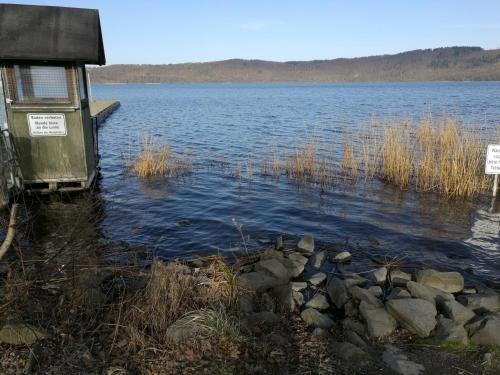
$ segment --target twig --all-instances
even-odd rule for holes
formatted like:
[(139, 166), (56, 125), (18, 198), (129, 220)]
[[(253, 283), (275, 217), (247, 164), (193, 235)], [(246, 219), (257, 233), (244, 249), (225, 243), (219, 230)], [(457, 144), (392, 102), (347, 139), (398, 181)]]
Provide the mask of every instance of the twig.
[(4, 240), (4, 241), (0, 247), (0, 261), (6, 253), (10, 247), (15, 235), (15, 231), (17, 216), (18, 204), (16, 203), (12, 205), (12, 208), (10, 213), (10, 217), (9, 224), (6, 236)]

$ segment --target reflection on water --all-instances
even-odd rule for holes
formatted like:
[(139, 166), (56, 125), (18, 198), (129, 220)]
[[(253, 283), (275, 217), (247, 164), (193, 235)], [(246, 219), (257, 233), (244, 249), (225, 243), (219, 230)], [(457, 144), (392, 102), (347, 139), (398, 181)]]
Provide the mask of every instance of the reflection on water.
[(232, 218), (243, 224), (244, 235), (250, 237), (250, 247), (257, 247), (261, 239), (271, 239), (282, 233), (295, 237), (311, 232), (319, 243), (339, 242), (354, 252), (355, 266), (364, 267), (371, 257), (397, 257), (410, 266), (424, 265), (459, 270), (470, 278), (482, 280), (494, 285), (500, 285), (499, 223), (498, 208), (489, 214), (489, 197), (483, 197), (478, 202), (444, 201), (434, 194), (419, 194), (403, 191), (377, 182), (352, 186), (340, 186), (325, 191), (316, 186), (297, 186), (282, 179), (266, 178), (255, 175), (251, 183), (237, 181), (219, 168), (196, 167), (192, 176), (180, 181), (149, 180), (140, 181), (123, 172), (121, 155), (133, 139), (138, 139), (144, 129), (169, 140), (177, 151), (189, 149), (198, 160), (223, 157), (227, 160), (235, 160), (272, 151), (273, 145), (292, 146), (312, 134), (319, 135), (333, 146), (341, 141), (344, 129), (355, 129), (373, 118), (426, 116), (430, 110), (435, 116), (454, 116), (489, 129), (497, 128), (500, 115), (500, 83), (434, 83), (428, 84), (253, 85), (124, 85), (96, 86), (93, 91), (95, 98), (115, 98), (121, 100), (122, 107), (107, 120), (100, 132), (102, 178), (94, 203), (87, 207), (80, 198), (35, 206), (31, 209), (36, 218), (32, 236), (33, 243), (45, 243), (47, 250), (70, 235), (76, 247), (89, 240), (121, 241), (153, 251), (164, 257), (183, 257), (241, 248), (241, 238), (233, 223)]

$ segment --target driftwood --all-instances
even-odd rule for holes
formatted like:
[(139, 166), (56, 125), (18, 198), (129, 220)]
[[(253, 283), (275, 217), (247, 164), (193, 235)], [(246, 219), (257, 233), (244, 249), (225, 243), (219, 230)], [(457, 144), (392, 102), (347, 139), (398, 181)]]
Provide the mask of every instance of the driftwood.
[(16, 203), (14, 204), (13, 204), (11, 209), (10, 216), (9, 224), (6, 236), (4, 240), (4, 241), (0, 247), (0, 260), (1, 260), (8, 250), (13, 240), (15, 235), (15, 231), (17, 216), (18, 204)]

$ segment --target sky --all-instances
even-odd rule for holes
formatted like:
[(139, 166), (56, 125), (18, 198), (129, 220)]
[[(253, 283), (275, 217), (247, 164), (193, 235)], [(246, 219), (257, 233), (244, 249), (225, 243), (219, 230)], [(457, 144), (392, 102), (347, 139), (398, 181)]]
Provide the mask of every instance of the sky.
[(140, 1), (118, 0), (43, 0), (16, 1), (12, 0), (7, 3), (66, 6), (99, 9), (108, 64), (159, 64), (214, 61), (235, 58), (281, 61), (293, 61), (390, 54), (411, 50), (452, 46), (478, 46), (488, 49), (500, 48), (500, 0), (354, 0), (334, 1), (312, 0), (250, 0), (246, 1), (228, 0), (179, 0), (175, 1), (145, 0)]

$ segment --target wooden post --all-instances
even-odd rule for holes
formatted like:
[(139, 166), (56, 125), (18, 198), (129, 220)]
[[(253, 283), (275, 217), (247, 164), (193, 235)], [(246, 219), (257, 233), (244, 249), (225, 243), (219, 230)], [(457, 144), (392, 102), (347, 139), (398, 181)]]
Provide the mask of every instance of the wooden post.
[(493, 190), (493, 197), (496, 197), (498, 188), (498, 174), (496, 174), (494, 175)]

